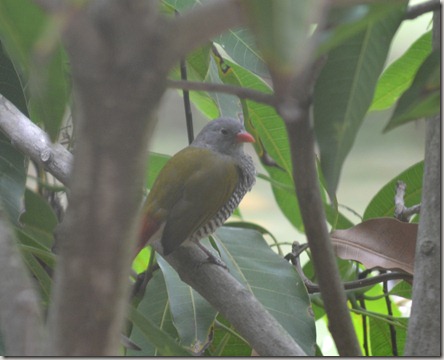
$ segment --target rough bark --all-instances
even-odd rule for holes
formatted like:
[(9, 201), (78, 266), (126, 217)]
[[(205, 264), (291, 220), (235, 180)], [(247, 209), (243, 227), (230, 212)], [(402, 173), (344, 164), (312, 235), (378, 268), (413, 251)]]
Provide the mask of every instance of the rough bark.
[[(441, 350), (441, 274), (441, 122), (440, 115), (427, 120), (426, 129), (426, 142), (421, 209), (421, 215), (419, 224), (414, 266), (414, 272), (412, 312), (409, 322), (408, 335), (404, 356), (441, 356)], [(433, 47), (436, 49), (440, 47), (441, 11), (435, 11), (433, 21)]]

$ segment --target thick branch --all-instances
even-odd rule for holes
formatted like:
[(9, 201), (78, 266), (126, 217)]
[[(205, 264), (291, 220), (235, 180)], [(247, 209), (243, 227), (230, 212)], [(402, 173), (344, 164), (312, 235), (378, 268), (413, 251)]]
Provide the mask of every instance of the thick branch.
[[(404, 355), (409, 356), (441, 356), (441, 319), (438, 315), (441, 311), (441, 227), (441, 122), (440, 115), (427, 119), (426, 128), (426, 144), (424, 166), (424, 178), (423, 182), (421, 215), (419, 224), (414, 266), (415, 270), (415, 280), (413, 284), (412, 311), (408, 331), (408, 338)], [(435, 11), (433, 19), (433, 49), (440, 49), (441, 11)]]
[(13, 104), (0, 94), (0, 130), (4, 132), (11, 140), (12, 144), (21, 151), (39, 164), (61, 182), (66, 185), (68, 181), (72, 163), (72, 154), (59, 144), (53, 144), (46, 133), (18, 110)]
[(125, 317), (129, 290), (128, 279), (133, 243), (136, 236), (143, 175), (146, 162), (147, 139), (153, 130), (155, 112), (165, 87), (168, 42), (164, 34), (165, 21), (157, 13), (157, 2), (119, 0), (87, 2), (85, 8), (80, 8), (77, 12), (64, 14), (67, 19), (62, 37), (71, 64), (74, 101), (73, 117), (76, 124), (76, 149), (70, 185), (69, 207), (58, 231), (59, 257), (55, 271), (53, 295), (49, 313), (50, 337), (49, 354), (86, 356), (115, 355), (119, 354), (119, 339)]
[(195, 91), (218, 92), (237, 96), (241, 99), (247, 99), (258, 103), (262, 103), (267, 105), (274, 106), (275, 104), (275, 99), (273, 95), (250, 89), (242, 87), (223, 84), (201, 82), (183, 81), (168, 80), (167, 85), (169, 87), (178, 89)]
[(31, 280), (22, 261), (14, 238), (8, 222), (6, 220), (6, 215), (0, 207), (0, 334), (6, 350), (5, 355), (10, 356), (34, 356), (41, 355), (44, 335), (43, 319), (35, 289), (32, 284)]

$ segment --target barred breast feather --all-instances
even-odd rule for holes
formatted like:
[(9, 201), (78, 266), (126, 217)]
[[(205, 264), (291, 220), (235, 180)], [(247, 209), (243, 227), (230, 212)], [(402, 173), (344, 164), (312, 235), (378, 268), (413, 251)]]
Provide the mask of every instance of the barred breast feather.
[(238, 165), (239, 177), (239, 181), (231, 197), (209, 221), (192, 234), (189, 240), (194, 241), (198, 241), (201, 239), (214, 233), (216, 229), (220, 227), (231, 215), (237, 207), (247, 192), (250, 191), (255, 183), (255, 168), (251, 157), (247, 155), (243, 155)]

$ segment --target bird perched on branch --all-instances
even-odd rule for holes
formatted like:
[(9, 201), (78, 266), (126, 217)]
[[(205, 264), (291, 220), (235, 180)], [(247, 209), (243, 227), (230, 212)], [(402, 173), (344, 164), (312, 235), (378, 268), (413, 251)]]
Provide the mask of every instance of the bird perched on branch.
[(190, 145), (173, 156), (160, 172), (143, 206), (142, 215), (142, 222), (136, 251), (136, 255), (148, 244), (160, 242), (160, 253), (166, 256), (183, 244), (196, 243), (208, 256), (210, 261), (220, 263), (207, 248), (200, 244), (199, 240), (211, 234), (227, 220), (247, 192), (251, 189), (255, 182), (255, 170), (252, 158), (243, 152), (243, 143), (254, 142), (253, 136), (246, 131), (240, 121), (229, 118), (219, 118), (207, 124)]

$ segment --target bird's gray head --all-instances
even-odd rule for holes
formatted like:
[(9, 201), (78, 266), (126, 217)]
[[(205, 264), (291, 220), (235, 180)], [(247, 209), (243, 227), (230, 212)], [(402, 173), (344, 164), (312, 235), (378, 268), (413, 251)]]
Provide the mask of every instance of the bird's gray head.
[(253, 136), (247, 132), (240, 121), (230, 118), (219, 118), (212, 121), (205, 126), (197, 136), (191, 145), (193, 146), (209, 148), (215, 151), (229, 155), (233, 155), (242, 151), (243, 143), (248, 142), (254, 142)]

